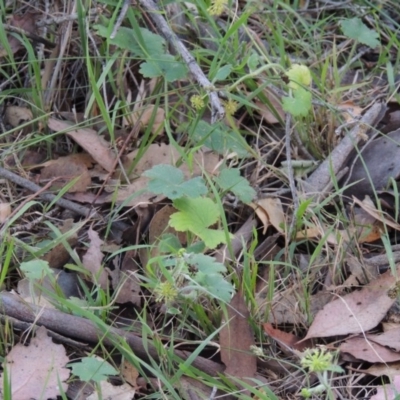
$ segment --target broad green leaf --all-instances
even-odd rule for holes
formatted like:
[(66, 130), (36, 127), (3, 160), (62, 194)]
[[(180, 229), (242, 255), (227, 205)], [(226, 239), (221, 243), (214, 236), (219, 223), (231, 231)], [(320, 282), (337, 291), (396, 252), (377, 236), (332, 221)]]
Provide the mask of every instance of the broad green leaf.
[(175, 57), (169, 54), (158, 54), (157, 57), (153, 57), (145, 62), (141, 64), (139, 71), (145, 78), (164, 77), (168, 82), (172, 82), (184, 78), (187, 74), (187, 69), (186, 65), (181, 62), (175, 60)]
[(179, 169), (173, 166), (166, 164), (160, 164), (155, 166), (151, 169), (143, 173), (143, 175), (151, 179), (148, 185), (148, 189), (155, 194), (163, 194), (172, 200), (185, 196), (192, 197), (198, 197), (207, 193), (207, 188), (202, 178), (198, 177), (185, 181), (184, 173)]
[(239, 157), (245, 157), (249, 155), (246, 144), (240, 136), (236, 132), (228, 130), (226, 127), (219, 124), (211, 125), (204, 121), (196, 122), (193, 134), (193, 139), (196, 143), (204, 141), (204, 145), (217, 152), (220, 154), (225, 154), (228, 152), (236, 152)]
[(291, 68), (286, 73), (290, 80), (289, 87), (296, 89), (300, 88), (303, 86), (308, 86), (310, 85), (312, 80), (310, 71), (308, 67), (304, 65), (297, 64), (293, 64)]
[(240, 174), (239, 169), (234, 168), (230, 169), (226, 169), (222, 170), (219, 176), (215, 179), (217, 184), (224, 190), (233, 192), (242, 202), (246, 203), (250, 203), (256, 195), (256, 191), (251, 187), (247, 179), (243, 178)]
[(232, 70), (232, 66), (231, 64), (227, 64), (219, 69), (216, 74), (213, 80), (213, 82), (225, 80), (230, 74)]
[(355, 18), (343, 20), (340, 22), (343, 33), (348, 37), (368, 46), (372, 48), (377, 48), (380, 44), (379, 37), (378, 33), (374, 30), (370, 29), (364, 24), (360, 18), (354, 17)]
[(79, 377), (81, 381), (87, 382), (91, 381), (98, 382), (105, 380), (107, 380), (110, 375), (118, 375), (119, 372), (107, 362), (103, 360), (99, 360), (93, 357), (83, 357), (80, 362), (72, 363), (68, 364), (68, 366), (72, 367), (72, 371), (75, 376)]
[(226, 243), (225, 232), (207, 228), (217, 222), (220, 217), (220, 213), (217, 205), (210, 198), (181, 198), (173, 201), (173, 204), (179, 211), (172, 215), (170, 219), (170, 225), (178, 231), (190, 231), (202, 239), (207, 247), (212, 248), (216, 247), (221, 243)]
[(233, 292), (234, 294), (235, 289), (232, 284), (225, 280), (223, 276), (219, 274), (206, 274), (200, 271), (195, 278), (196, 282), (214, 296), (226, 302), (230, 302)]
[(224, 264), (216, 261), (214, 257), (209, 256), (202, 254), (198, 254), (193, 253), (185, 255), (185, 262), (194, 267), (200, 272), (207, 274), (213, 274), (226, 272), (226, 268)]
[[(154, 56), (158, 57), (165, 52), (165, 41), (161, 36), (156, 34), (145, 28), (138, 28), (140, 31), (146, 48), (143, 48), (137, 39), (134, 30), (126, 27), (120, 27), (116, 35), (113, 39), (110, 39), (110, 43), (115, 45), (121, 49), (128, 50), (134, 55), (142, 58), (146, 58), (150, 56)], [(109, 33), (109, 29), (102, 25), (95, 25), (95, 28), (100, 36), (108, 37)]]
[(27, 262), (23, 262), (19, 265), (21, 270), (25, 275), (28, 279), (41, 279), (46, 276), (53, 273), (53, 270), (49, 267), (49, 263), (47, 261), (36, 259), (37, 260), (32, 260)]
[(282, 106), (284, 111), (288, 112), (294, 116), (307, 116), (307, 115), (311, 109), (312, 102), (312, 98), (311, 93), (306, 90), (302, 88), (297, 88), (299, 89), (293, 90), (293, 97), (284, 97), (282, 100)]

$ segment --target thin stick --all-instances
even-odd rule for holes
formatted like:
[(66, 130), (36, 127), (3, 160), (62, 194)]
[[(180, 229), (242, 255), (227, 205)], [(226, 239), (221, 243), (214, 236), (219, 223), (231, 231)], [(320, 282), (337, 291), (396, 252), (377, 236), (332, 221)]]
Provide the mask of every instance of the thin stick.
[(182, 58), (188, 67), (191, 73), (198, 83), (207, 93), (209, 97), (211, 106), (211, 122), (214, 123), (224, 117), (225, 111), (215, 90), (213, 90), (213, 86), (201, 69), (194, 58), (177, 36), (171, 29), (155, 4), (152, 0), (139, 0), (139, 2), (144, 9), (149, 13), (150, 17), (166, 40), (172, 45), (175, 50)]

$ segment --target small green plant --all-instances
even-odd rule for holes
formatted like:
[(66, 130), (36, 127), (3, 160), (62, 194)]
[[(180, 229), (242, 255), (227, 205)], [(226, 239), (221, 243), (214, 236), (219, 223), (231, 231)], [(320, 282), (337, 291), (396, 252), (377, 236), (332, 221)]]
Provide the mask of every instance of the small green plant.
[(305, 398), (309, 398), (314, 395), (319, 395), (325, 392), (327, 392), (328, 399), (334, 399), (335, 397), (332, 391), (328, 378), (328, 371), (340, 373), (344, 372), (342, 368), (335, 363), (333, 354), (329, 352), (324, 348), (318, 348), (316, 349), (312, 349), (306, 350), (301, 360), (301, 365), (309, 371), (309, 372), (316, 373), (320, 383), (316, 386), (311, 388), (302, 388), (301, 395)]
[(72, 371), (75, 376), (79, 377), (79, 379), (85, 382), (93, 381), (97, 383), (107, 379), (110, 376), (118, 375), (119, 372), (107, 362), (94, 357), (83, 357), (79, 362), (73, 363), (68, 364), (69, 367), (72, 367)]
[(354, 17), (355, 18), (342, 20), (340, 23), (343, 33), (348, 37), (368, 46), (372, 48), (377, 48), (380, 44), (379, 37), (378, 33), (374, 30), (370, 29), (364, 24), (360, 18)]

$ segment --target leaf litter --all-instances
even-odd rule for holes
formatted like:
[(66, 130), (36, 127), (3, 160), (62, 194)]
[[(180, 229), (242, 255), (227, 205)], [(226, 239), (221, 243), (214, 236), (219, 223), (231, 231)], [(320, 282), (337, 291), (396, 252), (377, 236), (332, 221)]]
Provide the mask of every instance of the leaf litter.
[[(194, 357), (212, 369), (202, 370), (204, 376), (216, 376), (225, 364), (225, 377), (258, 398), (255, 382), (261, 382), (260, 373), (268, 376), (264, 357), (298, 367), (305, 348), (328, 343), (328, 348), (339, 351), (341, 365), (366, 373), (390, 376), (397, 385), (398, 324), (386, 331), (385, 319), (396, 310), (398, 268), (395, 264), (398, 226), (398, 105), (389, 99), (387, 108), (372, 100), (379, 91), (395, 98), (393, 76), (376, 77), (373, 59), (387, 40), (358, 17), (340, 18), (324, 34), (346, 36), (350, 41), (340, 51), (349, 56), (352, 45), (361, 43), (377, 50), (355, 47), (358, 59), (367, 67), (362, 72), (350, 62), (341, 82), (337, 79), (336, 64), (324, 70), (326, 92), (317, 93), (338, 110), (316, 104), (314, 96), (322, 86), (317, 82), (320, 54), (312, 62), (292, 61), (292, 67), (270, 75), (263, 54), (252, 45), (257, 30), (258, 47), (275, 41), (260, 39), (269, 32), (257, 13), (248, 18), (247, 48), (237, 52), (244, 59), (216, 59), (217, 65), (203, 65), (213, 84), (187, 83), (196, 76), (183, 54), (159, 35), (162, 24), (155, 23), (151, 30), (140, 21), (134, 32), (125, 22), (112, 39), (106, 22), (108, 9), (91, 30), (90, 54), (102, 60), (104, 48), (112, 47), (113, 58), (107, 58), (107, 71), (92, 91), (87, 87), (92, 78), (82, 66), (77, 25), (63, 21), (74, 31), (74, 46), (41, 53), (40, 68), (62, 71), (53, 80), (36, 70), (36, 81), (23, 73), (24, 57), (37, 53), (29, 47), (44, 32), (30, 13), (9, 18), (9, 25), (24, 29), (27, 37), (7, 33), (8, 47), (19, 62), (0, 79), (9, 88), (31, 81), (55, 96), (43, 109), (33, 100), (16, 95), (15, 104), (7, 104), (3, 111), (5, 127), (11, 132), (4, 144), (5, 166), (25, 178), (4, 186), (0, 206), (3, 246), (12, 243), (0, 261), (22, 275), (6, 281), (8, 291), (15, 287), (31, 301), (38, 304), (37, 296), (53, 298), (62, 292), (62, 310), (82, 302), (83, 310), (102, 310), (107, 329), (121, 321), (134, 330), (139, 342), (148, 345), (151, 331), (160, 348), (190, 346), (179, 357), (192, 354), (191, 341), (200, 343), (223, 325), (215, 339), (220, 347), (220, 356), (209, 356), (206, 345)], [(96, 381), (103, 398), (131, 398), (144, 388), (137, 384), (144, 370), (133, 370), (131, 385), (116, 386), (105, 379), (119, 372), (104, 360), (97, 362), (80, 352), (80, 367), (74, 371), (81, 381)], [(217, 18), (219, 31), (205, 21), (186, 20), (185, 10), (178, 4), (180, 19), (174, 28), (201, 29), (198, 44), (206, 51), (216, 46), (218, 35), (230, 29), (225, 18)], [(206, 385), (185, 375), (188, 361), (179, 370), (181, 385), (171, 386), (160, 372), (150, 392), (165, 390), (192, 398), (191, 384), (206, 398), (215, 398)], [(62, 207), (49, 211), (29, 186), (34, 181), (62, 198), (89, 205), (86, 211), (96, 209), (97, 217), (88, 212), (75, 213)], [(289, 383), (290, 376), (284, 368), (271, 386), (281, 398), (297, 398), (309, 376)], [(346, 389), (345, 377), (336, 388), (341, 397), (366, 398), (366, 392)], [(225, 98), (226, 118), (216, 123), (215, 93)], [(290, 167), (319, 164), (313, 174), (304, 167), (291, 183)], [(204, 89), (199, 98), (202, 111), (194, 110), (193, 92)], [(373, 260), (381, 256), (380, 266), (391, 267), (396, 274), (379, 270)], [(289, 129), (291, 138), (287, 153), (281, 150)], [(250, 234), (240, 234), (247, 220), (252, 220)], [(54, 32), (62, 27), (48, 10)], [(235, 32), (231, 30), (225, 40), (233, 49)], [(182, 29), (180, 39), (191, 44), (192, 38)], [(362, 369), (364, 361), (384, 367)], [(39, 137), (53, 131), (44, 147)], [(317, 23), (312, 11), (303, 18)], [(383, 393), (380, 388), (371, 398), (380, 399)], [(116, 82), (100, 81), (108, 74)], [(61, 283), (66, 276), (75, 278), (68, 283)], [(280, 8), (277, 20), (288, 11)], [(11, 55), (1, 48), (1, 58)], [(230, 394), (226, 386), (218, 395)], [(312, 124), (304, 125), (307, 118), (313, 118)], [(284, 46), (291, 58), (293, 49)], [(17, 344), (6, 357), (11, 359)], [(304, 53), (300, 47), (292, 55)], [(51, 151), (39, 156), (45, 147)], [(0, 183), (11, 180), (8, 174)], [(337, 56), (332, 45), (332, 58)]]

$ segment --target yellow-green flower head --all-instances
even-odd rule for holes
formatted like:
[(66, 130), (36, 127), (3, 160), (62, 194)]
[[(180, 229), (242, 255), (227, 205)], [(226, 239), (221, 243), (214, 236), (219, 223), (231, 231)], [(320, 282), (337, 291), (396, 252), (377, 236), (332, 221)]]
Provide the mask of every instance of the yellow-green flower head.
[(199, 95), (193, 95), (190, 99), (190, 100), (192, 106), (195, 110), (200, 111), (205, 106), (203, 98)]
[(230, 99), (225, 104), (225, 110), (228, 115), (232, 115), (237, 111), (238, 107), (238, 103)]
[(297, 64), (293, 64), (289, 70), (286, 73), (290, 80), (289, 87), (293, 89), (297, 89), (301, 87), (302, 86), (308, 86), (311, 84), (312, 80), (310, 71), (308, 67), (304, 65)]
[(325, 349), (312, 349), (306, 351), (302, 359), (301, 358), (301, 363), (304, 368), (308, 368), (310, 372), (322, 372), (330, 369), (332, 365), (333, 355)]
[(164, 281), (166, 282), (161, 282), (155, 287), (154, 291), (156, 295), (156, 301), (159, 302), (165, 301), (166, 302), (173, 302), (176, 298), (178, 294), (178, 292), (173, 283), (172, 283), (168, 281)]
[(222, 14), (226, 5), (227, 5), (228, 1), (226, 0), (213, 0), (212, 4), (211, 5), (208, 9), (207, 11), (208, 11), (210, 15), (218, 16)]

